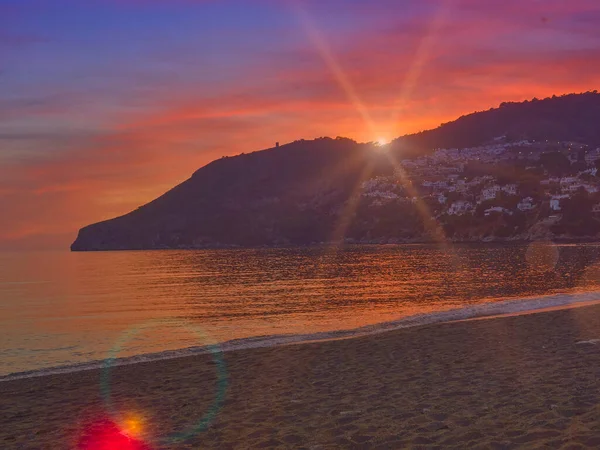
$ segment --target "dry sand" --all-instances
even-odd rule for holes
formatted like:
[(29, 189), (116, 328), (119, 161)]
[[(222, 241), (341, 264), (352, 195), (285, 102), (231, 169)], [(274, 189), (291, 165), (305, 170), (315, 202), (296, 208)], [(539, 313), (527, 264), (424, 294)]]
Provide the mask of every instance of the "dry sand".
[[(600, 338), (600, 305), (581, 308), (486, 320), (432, 325), (353, 339), (224, 353), (228, 379), (225, 401), (209, 428), (184, 443), (151, 447), (156, 448), (302, 448), (311, 449), (348, 448), (600, 448), (600, 342), (592, 341)], [(107, 415), (100, 393), (100, 374), (98, 370), (0, 383), (0, 448), (62, 449), (73, 448), (92, 423)], [(142, 416), (145, 437), (163, 435), (193, 424), (214, 401), (217, 375), (211, 357), (207, 355), (115, 368), (111, 387), (119, 409)]]

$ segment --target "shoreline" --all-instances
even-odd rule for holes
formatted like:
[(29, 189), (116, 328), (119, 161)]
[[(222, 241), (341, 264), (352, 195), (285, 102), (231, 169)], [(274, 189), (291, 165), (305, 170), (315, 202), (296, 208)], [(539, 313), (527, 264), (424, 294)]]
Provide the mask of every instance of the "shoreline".
[[(595, 305), (600, 303), (600, 290), (575, 293), (556, 293), (542, 296), (515, 298), (444, 310), (407, 316), (397, 320), (368, 325), (352, 329), (345, 329), (305, 334), (287, 334), (260, 336), (236, 339), (210, 345), (183, 348), (116, 358), (111, 363), (111, 367), (117, 367), (184, 358), (212, 353), (227, 353), (259, 348), (274, 348), (292, 345), (300, 345), (340, 340), (349, 340), (366, 336), (378, 335), (404, 329), (416, 328), (425, 326), (526, 315)], [(10, 373), (0, 376), (0, 384), (11, 381), (34, 378), (40, 378), (53, 375), (70, 374), (102, 369), (106, 364), (107, 359)]]
[[(600, 392), (597, 385), (600, 374), (600, 305), (587, 306), (484, 320), (469, 320), (426, 325), (348, 339), (227, 352), (222, 355), (227, 379), (226, 391), (207, 427), (194, 431), (185, 442), (155, 443), (179, 430), (190, 430), (218, 399), (219, 368), (210, 354), (119, 367), (110, 373), (110, 391), (120, 415), (135, 414), (141, 421), (140, 439), (148, 443), (150, 448), (276, 448), (357, 448), (393, 449), (398, 448), (597, 448), (600, 444)], [(94, 425), (112, 417), (103, 396), (100, 370), (0, 383), (0, 446), (4, 448), (76, 448), (81, 439), (93, 439)]]
[(343, 242), (315, 242), (303, 244), (273, 244), (255, 245), (223, 244), (219, 243), (202, 245), (191, 245), (138, 248), (121, 247), (103, 248), (78, 248), (65, 250), (73, 253), (116, 252), (172, 251), (177, 250), (191, 251), (198, 250), (246, 250), (269, 249), (289, 249), (342, 247), (381, 246), (428, 245), (440, 245), (444, 244), (463, 245), (524, 245), (534, 243), (549, 243), (557, 245), (582, 244), (600, 244), (600, 236), (550, 236), (543, 238), (516, 237), (452, 238), (440, 243), (439, 239), (405, 238), (394, 238), (365, 241), (352, 240)]

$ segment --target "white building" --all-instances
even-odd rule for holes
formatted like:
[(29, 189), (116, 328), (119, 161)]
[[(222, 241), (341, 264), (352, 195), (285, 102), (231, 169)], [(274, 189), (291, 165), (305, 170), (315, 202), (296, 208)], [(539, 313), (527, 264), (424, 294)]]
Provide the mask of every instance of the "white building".
[(515, 184), (508, 184), (502, 187), (502, 191), (510, 195), (516, 195), (517, 193), (517, 185)]
[(560, 183), (563, 185), (568, 185), (579, 182), (577, 177), (564, 177), (560, 179)]
[(591, 164), (600, 159), (600, 148), (596, 148), (595, 150), (588, 151), (585, 155), (585, 159), (586, 163)]
[(560, 211), (561, 209), (560, 202), (561, 200), (566, 198), (570, 198), (570, 196), (566, 194), (562, 195), (555, 195), (551, 197), (550, 202), (550, 208), (554, 211)]
[(551, 178), (540, 181), (540, 184), (545, 185), (549, 185), (553, 183), (558, 183), (562, 180), (560, 178), (556, 177), (551, 177)]
[(598, 192), (598, 187), (594, 185), (581, 183), (578, 183), (568, 186), (568, 191), (574, 193), (572, 192), (577, 192), (578, 190), (582, 188), (588, 193), (594, 193)]
[(436, 181), (431, 184), (431, 187), (434, 189), (444, 189), (448, 187), (448, 183), (445, 181)]
[(492, 207), (487, 209), (484, 211), (484, 215), (487, 216), (491, 215), (492, 213), (496, 213), (512, 215), (513, 214), (510, 210), (503, 207), (497, 206), (496, 207)]
[(448, 187), (448, 183), (449, 182), (441, 180), (443, 181), (423, 181), (421, 185), (424, 187), (435, 189), (439, 189), (446, 188)]
[(495, 199), (498, 193), (501, 189), (499, 185), (493, 185), (493, 186), (483, 189), (481, 195), (483, 200), (488, 200)]
[(400, 197), (396, 194), (396, 193), (388, 191), (369, 191), (371, 192), (364, 193), (363, 196), (370, 197), (374, 197), (382, 199), (396, 199)]
[(381, 177), (377, 177), (364, 181), (362, 184), (362, 189), (367, 192), (372, 191), (381, 190), (390, 185), (389, 181), (385, 178)]
[(472, 203), (464, 200), (458, 200), (451, 204), (447, 212), (450, 215), (461, 215), (472, 211), (473, 207)]
[(433, 159), (437, 161), (450, 160), (455, 160), (459, 158), (460, 154), (460, 150), (455, 148), (451, 148), (453, 149), (440, 149), (436, 151), (433, 155)]
[(528, 197), (524, 198), (517, 204), (517, 208), (521, 211), (527, 211), (531, 210), (535, 208), (535, 206), (533, 203), (533, 198), (531, 197)]
[(587, 169), (578, 173), (578, 176), (580, 176), (584, 174), (588, 174), (592, 176), (596, 176), (598, 169), (594, 167), (594, 168)]

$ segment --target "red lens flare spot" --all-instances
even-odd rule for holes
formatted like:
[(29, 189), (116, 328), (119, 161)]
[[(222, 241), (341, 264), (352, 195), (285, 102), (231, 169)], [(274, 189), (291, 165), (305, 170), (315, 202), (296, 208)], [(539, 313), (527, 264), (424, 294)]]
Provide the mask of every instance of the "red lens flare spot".
[[(124, 430), (110, 420), (102, 420), (94, 423), (87, 427), (84, 433), (78, 441), (77, 449), (82, 450), (151, 450), (151, 447), (140, 440), (136, 439), (133, 435), (134, 430)], [(134, 428), (139, 427), (139, 423), (135, 423)]]

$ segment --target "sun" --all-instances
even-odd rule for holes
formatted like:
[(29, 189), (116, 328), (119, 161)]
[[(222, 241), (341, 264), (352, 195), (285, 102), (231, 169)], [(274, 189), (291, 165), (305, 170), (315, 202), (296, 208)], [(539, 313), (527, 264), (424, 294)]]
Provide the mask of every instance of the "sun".
[(388, 144), (390, 142), (385, 138), (381, 137), (375, 140), (376, 144), (380, 146), (384, 146)]

